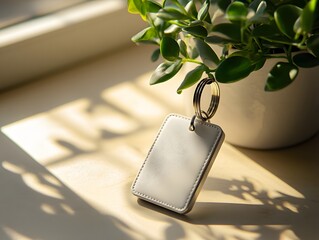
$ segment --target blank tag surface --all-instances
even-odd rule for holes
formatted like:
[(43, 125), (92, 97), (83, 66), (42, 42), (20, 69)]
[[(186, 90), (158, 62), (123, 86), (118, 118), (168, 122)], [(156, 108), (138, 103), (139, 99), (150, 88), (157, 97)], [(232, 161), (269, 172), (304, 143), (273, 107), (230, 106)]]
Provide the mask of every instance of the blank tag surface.
[(191, 119), (181, 116), (172, 114), (166, 118), (146, 158), (132, 186), (132, 193), (142, 199), (181, 214), (186, 213), (190, 211), (205, 180), (224, 139), (224, 134), (222, 130), (219, 126), (198, 120), (195, 121), (195, 130), (190, 132), (189, 128)]

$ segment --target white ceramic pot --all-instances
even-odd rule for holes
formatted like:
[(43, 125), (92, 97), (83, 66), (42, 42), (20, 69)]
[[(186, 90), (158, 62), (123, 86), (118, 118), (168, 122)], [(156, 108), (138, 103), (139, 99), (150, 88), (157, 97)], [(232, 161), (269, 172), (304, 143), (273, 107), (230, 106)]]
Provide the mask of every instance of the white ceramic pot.
[[(219, 125), (224, 129), (226, 136), (226, 141), (232, 144), (239, 146), (257, 149), (270, 149), (286, 147), (305, 141), (317, 133), (319, 129), (319, 67), (307, 69), (300, 69), (297, 79), (287, 87), (281, 90), (274, 92), (265, 92), (264, 88), (268, 72), (278, 60), (268, 60), (262, 70), (253, 73), (245, 79), (232, 84), (220, 84), (221, 94), (220, 103), (217, 112), (211, 121)], [(205, 91), (206, 96), (202, 96), (202, 101), (207, 107), (207, 102), (210, 100), (209, 91)], [(186, 111), (188, 115), (192, 115), (193, 110), (189, 103)], [(186, 93), (188, 99), (192, 98), (193, 90), (188, 90)]]

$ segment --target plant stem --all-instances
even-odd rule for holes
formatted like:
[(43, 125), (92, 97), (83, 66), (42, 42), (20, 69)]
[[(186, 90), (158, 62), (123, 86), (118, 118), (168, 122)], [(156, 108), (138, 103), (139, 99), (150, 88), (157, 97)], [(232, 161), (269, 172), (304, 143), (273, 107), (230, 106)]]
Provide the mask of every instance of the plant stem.
[(285, 54), (286, 52), (288, 62), (292, 64), (293, 63), (292, 58), (292, 54), (291, 53), (292, 49), (292, 45), (289, 45), (287, 50), (286, 46), (285, 48), (284, 46)]
[(297, 47), (301, 49), (306, 49), (306, 47), (302, 45), (305, 44), (307, 38), (306, 35), (303, 35), (302, 41), (299, 43), (298, 43)]
[(267, 58), (282, 58), (287, 59), (287, 57), (285, 56), (281, 56), (283, 55), (278, 56), (270, 54), (265, 54), (267, 55), (263, 55)]
[(199, 61), (194, 59), (188, 58), (183, 58), (182, 62), (185, 63), (185, 62), (189, 62), (198, 64), (202, 64), (203, 63)]
[(258, 46), (259, 50), (263, 51), (263, 47), (258, 38), (254, 37), (251, 39), (253, 39), (257, 46)]

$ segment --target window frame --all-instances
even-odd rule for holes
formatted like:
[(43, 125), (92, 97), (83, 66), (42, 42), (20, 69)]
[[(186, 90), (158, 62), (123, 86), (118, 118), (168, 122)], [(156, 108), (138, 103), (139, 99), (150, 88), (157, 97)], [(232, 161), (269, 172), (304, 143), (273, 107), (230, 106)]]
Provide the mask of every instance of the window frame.
[(0, 70), (1, 74), (0, 83), (0, 90), (37, 78), (44, 75), (75, 64), (87, 59), (126, 47), (133, 44), (130, 39), (134, 34), (142, 29), (145, 24), (136, 15), (132, 15), (127, 12), (126, 1), (114, 0), (97, 0), (83, 3), (67, 9), (39, 18), (0, 30)]

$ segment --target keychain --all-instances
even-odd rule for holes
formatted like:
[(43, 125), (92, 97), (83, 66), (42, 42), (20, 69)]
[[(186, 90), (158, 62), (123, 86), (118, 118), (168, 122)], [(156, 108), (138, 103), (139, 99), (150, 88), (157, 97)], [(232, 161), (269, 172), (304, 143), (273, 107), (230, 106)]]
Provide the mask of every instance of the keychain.
[[(220, 93), (218, 83), (212, 78), (205, 78), (199, 82), (194, 92), (193, 103), (195, 114), (192, 118), (190, 118), (175, 114), (171, 114), (166, 117), (148, 154), (132, 186), (132, 193), (139, 198), (178, 213), (185, 214), (191, 210), (210, 170), (224, 139), (224, 133), (220, 127), (209, 122), (217, 110), (219, 101)], [(204, 86), (212, 84), (212, 94), (210, 104), (207, 111), (201, 110), (201, 97)]]

